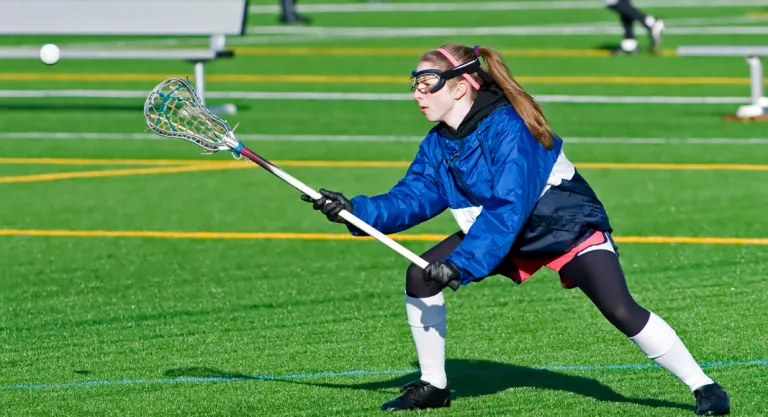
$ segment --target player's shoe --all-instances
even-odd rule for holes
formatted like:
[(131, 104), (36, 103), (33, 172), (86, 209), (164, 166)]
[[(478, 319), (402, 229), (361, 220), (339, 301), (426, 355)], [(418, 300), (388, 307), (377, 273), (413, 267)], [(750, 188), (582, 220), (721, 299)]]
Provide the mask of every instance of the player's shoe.
[(638, 43), (636, 39), (630, 38), (624, 38), (621, 42), (617, 49), (613, 49), (612, 53), (615, 55), (634, 55), (638, 54)]
[(413, 410), (419, 409), (450, 407), (450, 385), (443, 389), (438, 388), (423, 380), (417, 380), (404, 385), (401, 389), (402, 395), (394, 399), (383, 404), (380, 408), (385, 411)]
[(729, 398), (725, 390), (718, 383), (713, 383), (701, 387), (694, 391), (694, 395), (696, 399), (696, 409), (695, 411), (697, 415), (725, 415), (730, 413), (730, 403)]
[(654, 54), (660, 51), (661, 40), (662, 34), (666, 27), (664, 21), (658, 18), (655, 23), (649, 28), (651, 41), (651, 48)]

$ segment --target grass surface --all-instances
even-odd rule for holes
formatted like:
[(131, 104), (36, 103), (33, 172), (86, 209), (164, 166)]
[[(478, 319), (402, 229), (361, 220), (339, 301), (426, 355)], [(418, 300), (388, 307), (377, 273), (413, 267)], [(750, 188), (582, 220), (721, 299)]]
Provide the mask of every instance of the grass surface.
[[(397, 395), (399, 385), (419, 376), (403, 305), (403, 281), (408, 262), (377, 242), (365, 240), (311, 240), (301, 233), (344, 233), (300, 201), (297, 192), (258, 168), (80, 178), (44, 175), (156, 168), (158, 163), (109, 164), (96, 159), (231, 161), (227, 155), (202, 156), (194, 145), (170, 140), (56, 139), (54, 133), (143, 133), (142, 99), (0, 99), (0, 132), (43, 132), (42, 139), (0, 139), (0, 307), (0, 409), (11, 415), (376, 415), (379, 404)], [(441, 415), (691, 415), (693, 398), (684, 386), (646, 358), (606, 321), (578, 290), (562, 290), (554, 273), (543, 271), (520, 287), (499, 276), (446, 294), (449, 313), (447, 367), (456, 399)], [(763, 123), (723, 123), (721, 116), (735, 112), (736, 104), (597, 104), (544, 102), (543, 106), (556, 132), (566, 140), (565, 150), (607, 206), (617, 239), (631, 236), (767, 238), (765, 212), (768, 148), (767, 144), (579, 143), (574, 138), (738, 139), (767, 137)], [(618, 39), (613, 35), (294, 39), (284, 36), (271, 45), (233, 38), (233, 46), (263, 48), (207, 65), (210, 91), (408, 93), (407, 77), (420, 55), (411, 49), (392, 55), (392, 48), (432, 48), (450, 40), (507, 49), (512, 71), (534, 95), (748, 97), (748, 69), (742, 58), (521, 56), (511, 49), (593, 50)], [(762, 317), (768, 297), (767, 245), (620, 243), (621, 261), (634, 297), (673, 326), (709, 375), (728, 388), (737, 415), (764, 415), (768, 325)], [(431, 127), (408, 101), (381, 101), (209, 100), (211, 104), (236, 103), (240, 111), (226, 119), (243, 135), (396, 135), (411, 138), (402, 142), (246, 141), (248, 145), (314, 188), (325, 187), (351, 195), (385, 193), (403, 174), (406, 167), (337, 167), (329, 161), (410, 161), (419, 145), (416, 139)], [(29, 59), (3, 62), (0, 90), (97, 89), (148, 91), (165, 77), (190, 75), (192, 67), (184, 62), (129, 61), (64, 61), (51, 68)], [(617, 20), (609, 11), (597, 9), (454, 13), (386, 13), (316, 14), (315, 27), (463, 27), (605, 23)], [(297, 234), (291, 239), (202, 239), (126, 237), (47, 237), (22, 235), (49, 230), (90, 231), (279, 232)], [(235, 75), (399, 76), (404, 81), (312, 83), (216, 81), (216, 76)], [(651, 9), (669, 20), (739, 18), (761, 8)], [(765, 43), (756, 35), (668, 35), (663, 45)], [(457, 226), (446, 212), (406, 233), (451, 234)], [(92, 42), (85, 38), (13, 37), (0, 39), (5, 45)], [(135, 81), (66, 80), (65, 74), (132, 75)], [(651, 170), (628, 166), (589, 167), (591, 163), (669, 163)], [(251, 15), (249, 25), (275, 25), (273, 15)], [(434, 241), (403, 241), (403, 245), (420, 254)], [(321, 167), (297, 166), (285, 161), (328, 161)], [(332, 53), (326, 48), (365, 48), (366, 52)], [(589, 82), (535, 77), (600, 77)], [(14, 177), (44, 174), (34, 182), (12, 182)], [(699, 170), (682, 164), (729, 164)], [(290, 46), (308, 48), (301, 56), (286, 53)], [(61, 158), (48, 162), (21, 158)], [(754, 25), (747, 21), (717, 26)], [(630, 77), (616, 82), (604, 77)]]

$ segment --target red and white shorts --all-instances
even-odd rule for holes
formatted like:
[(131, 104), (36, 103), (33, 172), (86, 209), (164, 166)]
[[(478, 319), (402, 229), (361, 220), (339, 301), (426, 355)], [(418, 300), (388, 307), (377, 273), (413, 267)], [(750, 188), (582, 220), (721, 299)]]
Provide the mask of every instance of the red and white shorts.
[[(558, 272), (569, 262), (578, 256), (596, 250), (605, 250), (616, 253), (614, 245), (609, 233), (601, 232), (595, 232), (591, 236), (568, 252), (564, 254), (548, 258), (532, 259), (512, 258), (513, 265), (507, 264), (498, 272), (510, 278), (518, 284), (520, 284), (529, 278), (541, 268), (546, 267), (556, 272)], [(561, 277), (561, 285), (565, 288), (574, 288), (575, 284)]]

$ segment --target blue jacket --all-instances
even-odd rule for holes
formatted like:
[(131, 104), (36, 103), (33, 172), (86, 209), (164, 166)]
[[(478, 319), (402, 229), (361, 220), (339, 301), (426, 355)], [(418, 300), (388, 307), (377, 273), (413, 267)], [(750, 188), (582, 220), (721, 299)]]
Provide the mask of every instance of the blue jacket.
[[(557, 211), (563, 199), (575, 194), (564, 189), (536, 215), (535, 209), (543, 195), (553, 194), (552, 188), (564, 185), (579, 188), (583, 180), (562, 153), (562, 140), (555, 136), (553, 149), (547, 150), (535, 139), (513, 107), (505, 100), (479, 122), (473, 131), (461, 139), (452, 139), (443, 134), (440, 125), (435, 126), (421, 143), (418, 152), (403, 178), (387, 193), (375, 196), (357, 196), (352, 199), (354, 215), (386, 234), (401, 232), (450, 209), (462, 229), (466, 234), (459, 246), (448, 258), (462, 273), (462, 285), (486, 277), (512, 252), (517, 256), (547, 256), (556, 253), (564, 253), (586, 235), (588, 229), (610, 229), (603, 211), (595, 219), (581, 219), (583, 200), (593, 209), (596, 198), (589, 188), (577, 194), (578, 201), (574, 220), (560, 227), (574, 229), (570, 234), (552, 234), (563, 216)], [(351, 234), (361, 233), (350, 227)], [(603, 208), (597, 201), (598, 211)]]

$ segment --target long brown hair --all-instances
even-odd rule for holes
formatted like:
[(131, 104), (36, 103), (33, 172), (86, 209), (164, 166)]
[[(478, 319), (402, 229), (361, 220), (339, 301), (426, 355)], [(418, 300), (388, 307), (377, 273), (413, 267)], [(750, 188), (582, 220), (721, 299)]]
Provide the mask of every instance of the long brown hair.
[[(478, 47), (478, 54), (486, 63), (487, 71), (493, 79), (495, 84), (503, 91), (507, 99), (513, 106), (537, 141), (543, 145), (545, 149), (552, 149), (554, 134), (538, 103), (523, 88), (514, 78), (508, 67), (498, 52), (490, 48)], [(475, 58), (474, 48), (464, 45), (448, 44), (440, 47), (448, 52), (460, 63), (465, 63)], [(419, 61), (432, 63), (443, 70), (448, 70), (454, 66), (441, 52), (435, 50), (425, 53)], [(469, 75), (482, 86), (483, 82), (476, 72)], [(448, 81), (450, 86), (464, 78), (458, 77)], [(476, 92), (472, 89), (473, 99)]]

